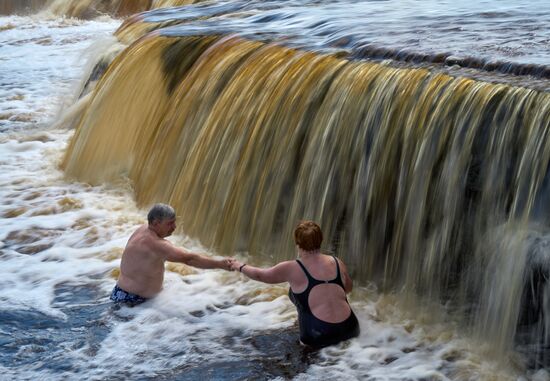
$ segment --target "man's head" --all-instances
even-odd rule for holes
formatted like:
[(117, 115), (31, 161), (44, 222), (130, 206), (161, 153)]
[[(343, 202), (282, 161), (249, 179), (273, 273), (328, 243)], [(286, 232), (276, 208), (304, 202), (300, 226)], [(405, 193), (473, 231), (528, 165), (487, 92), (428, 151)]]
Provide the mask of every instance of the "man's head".
[(307, 251), (314, 251), (320, 249), (323, 238), (322, 232), (320, 227), (316, 223), (312, 221), (301, 221), (297, 226), (294, 231), (294, 237), (296, 245), (301, 249)]
[(148, 213), (147, 217), (148, 221), (149, 227), (154, 230), (159, 237), (163, 238), (171, 235), (176, 227), (176, 214), (174, 210), (171, 206), (165, 204), (159, 203), (153, 206)]

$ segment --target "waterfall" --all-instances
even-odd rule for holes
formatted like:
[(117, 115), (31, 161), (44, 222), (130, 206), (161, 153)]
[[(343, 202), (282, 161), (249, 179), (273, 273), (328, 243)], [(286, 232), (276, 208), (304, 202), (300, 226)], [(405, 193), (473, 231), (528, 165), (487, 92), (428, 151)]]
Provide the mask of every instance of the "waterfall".
[[(386, 289), (401, 289), (431, 298), (475, 305), (467, 314), (479, 331), (503, 351), (512, 345), (521, 313), (520, 302), (525, 283), (533, 279), (530, 264), (546, 248), (537, 243), (545, 236), (532, 227), (548, 223), (550, 95), (544, 92), (433, 73), (424, 69), (402, 69), (374, 63), (349, 61), (330, 55), (317, 54), (230, 36), (199, 36), (171, 38), (152, 33), (134, 43), (115, 60), (100, 81), (68, 147), (63, 166), (68, 176), (95, 184), (127, 176), (134, 185), (137, 200), (142, 206), (164, 200), (177, 209), (182, 230), (224, 253), (246, 250), (252, 254), (270, 253), (275, 260), (292, 258), (291, 228), (301, 219), (316, 219), (324, 229), (327, 249), (344, 258), (356, 279), (375, 280)], [(548, 332), (540, 321), (536, 329)]]

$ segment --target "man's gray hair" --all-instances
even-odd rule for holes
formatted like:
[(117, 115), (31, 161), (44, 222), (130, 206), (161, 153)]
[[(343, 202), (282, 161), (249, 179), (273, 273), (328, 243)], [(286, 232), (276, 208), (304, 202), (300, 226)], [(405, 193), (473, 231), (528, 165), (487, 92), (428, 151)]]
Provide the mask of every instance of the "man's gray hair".
[(148, 213), (147, 217), (149, 225), (156, 220), (175, 219), (176, 215), (175, 211), (170, 205), (158, 203), (152, 207)]

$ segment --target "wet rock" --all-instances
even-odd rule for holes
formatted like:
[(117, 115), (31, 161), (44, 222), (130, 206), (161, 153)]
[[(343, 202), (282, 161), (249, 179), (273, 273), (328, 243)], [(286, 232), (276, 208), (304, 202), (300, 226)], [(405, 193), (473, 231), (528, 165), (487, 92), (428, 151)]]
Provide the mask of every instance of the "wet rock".
[(524, 287), (521, 300), (521, 304), (516, 335), (516, 341), (519, 351), (526, 354), (529, 359), (529, 366), (533, 368), (550, 367), (550, 341), (548, 329), (550, 323), (550, 237), (544, 237), (535, 239), (528, 256), (524, 277)]
[(383, 361), (384, 364), (387, 365), (397, 360), (399, 358), (394, 356), (390, 356), (386, 358)]
[(450, 55), (452, 56), (448, 56), (445, 60), (445, 64), (449, 66), (458, 65), (460, 66), (463, 60), (459, 57)]

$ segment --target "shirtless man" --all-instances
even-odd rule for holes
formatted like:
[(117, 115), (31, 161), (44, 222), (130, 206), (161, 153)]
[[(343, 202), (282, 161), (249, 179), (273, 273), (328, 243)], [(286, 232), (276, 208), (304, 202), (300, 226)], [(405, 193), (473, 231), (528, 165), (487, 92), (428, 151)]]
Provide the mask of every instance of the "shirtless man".
[(233, 259), (215, 259), (189, 252), (175, 246), (164, 238), (170, 236), (176, 228), (176, 215), (174, 210), (171, 206), (163, 204), (155, 204), (148, 213), (148, 224), (140, 227), (131, 235), (122, 255), (120, 267), (120, 274), (117, 282), (109, 298), (116, 303), (122, 302), (132, 306), (142, 303), (158, 294), (162, 288), (164, 276), (164, 265), (165, 261), (184, 263), (190, 266), (205, 269), (221, 268), (230, 271)]

